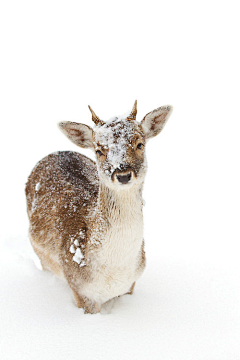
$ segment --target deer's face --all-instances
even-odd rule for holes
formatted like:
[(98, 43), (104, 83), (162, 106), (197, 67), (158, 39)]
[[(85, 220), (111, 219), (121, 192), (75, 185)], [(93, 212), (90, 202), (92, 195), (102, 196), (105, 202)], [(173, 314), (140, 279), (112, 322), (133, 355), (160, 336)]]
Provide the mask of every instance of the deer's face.
[(99, 176), (109, 185), (122, 186), (131, 185), (137, 181), (142, 182), (144, 178), (146, 171), (145, 142), (145, 136), (141, 125), (134, 120), (116, 118), (104, 124), (99, 124), (94, 128), (93, 135), (93, 143), (96, 154)]
[(69, 139), (77, 145), (86, 148), (91, 148), (95, 151), (97, 160), (97, 165), (100, 179), (107, 185), (117, 187), (122, 189), (126, 189), (134, 184), (142, 183), (146, 172), (146, 164), (145, 149), (146, 141), (152, 137), (160, 133), (170, 115), (172, 110), (171, 106), (164, 106), (156, 109), (146, 115), (140, 123), (136, 122), (137, 106), (136, 100), (132, 112), (125, 118), (121, 117), (105, 122), (99, 119), (89, 106), (92, 115), (92, 119), (96, 125), (93, 129), (86, 125), (68, 121), (59, 123), (59, 127)]

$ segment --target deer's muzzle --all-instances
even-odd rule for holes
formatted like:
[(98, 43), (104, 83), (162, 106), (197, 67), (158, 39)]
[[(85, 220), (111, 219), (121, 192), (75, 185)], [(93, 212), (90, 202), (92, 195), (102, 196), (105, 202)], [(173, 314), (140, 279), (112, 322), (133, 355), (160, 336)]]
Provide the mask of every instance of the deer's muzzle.
[(120, 183), (124, 184), (128, 183), (131, 179), (132, 175), (131, 172), (125, 175), (116, 175), (117, 179)]
[(135, 175), (132, 169), (129, 168), (124, 171), (117, 170), (113, 173), (112, 177), (112, 181), (115, 182), (122, 184), (128, 184), (134, 177), (135, 179)]

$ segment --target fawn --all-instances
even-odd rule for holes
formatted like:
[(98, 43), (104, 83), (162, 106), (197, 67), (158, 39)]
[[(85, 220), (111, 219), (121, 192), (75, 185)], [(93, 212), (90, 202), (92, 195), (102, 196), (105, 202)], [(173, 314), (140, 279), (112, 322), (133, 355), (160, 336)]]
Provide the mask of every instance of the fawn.
[(101, 309), (102, 304), (113, 298), (127, 293), (132, 294), (135, 283), (141, 275), (145, 266), (145, 258), (143, 234), (142, 197), (143, 185), (147, 167), (145, 149), (146, 141), (160, 133), (172, 111), (172, 106), (164, 106), (156, 109), (146, 115), (140, 123), (136, 121), (137, 105), (136, 100), (133, 109), (127, 116), (117, 117), (105, 122), (99, 118), (89, 106), (95, 126), (91, 128), (86, 125), (67, 121), (58, 123), (61, 130), (74, 144), (84, 148), (91, 148), (96, 154), (96, 163), (89, 158), (76, 152), (68, 151), (61, 151), (48, 155), (37, 164), (30, 175), (26, 186), (27, 208), (30, 223), (29, 236), (34, 250), (40, 259), (43, 270), (50, 270), (57, 276), (67, 281), (73, 293), (76, 304), (79, 308), (83, 308), (85, 313), (98, 313)]

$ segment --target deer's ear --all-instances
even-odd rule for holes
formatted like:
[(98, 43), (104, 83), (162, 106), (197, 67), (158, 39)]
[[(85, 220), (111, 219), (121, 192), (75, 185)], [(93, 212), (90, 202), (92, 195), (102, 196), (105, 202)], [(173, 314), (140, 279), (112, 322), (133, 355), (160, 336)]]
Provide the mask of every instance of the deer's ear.
[(154, 110), (146, 115), (141, 122), (141, 124), (147, 139), (148, 139), (157, 135), (160, 133), (167, 121), (170, 116), (173, 109), (172, 106), (163, 106)]
[(86, 125), (68, 121), (64, 121), (64, 122), (57, 123), (61, 131), (75, 144), (81, 147), (86, 148), (93, 148), (93, 131), (90, 127)]

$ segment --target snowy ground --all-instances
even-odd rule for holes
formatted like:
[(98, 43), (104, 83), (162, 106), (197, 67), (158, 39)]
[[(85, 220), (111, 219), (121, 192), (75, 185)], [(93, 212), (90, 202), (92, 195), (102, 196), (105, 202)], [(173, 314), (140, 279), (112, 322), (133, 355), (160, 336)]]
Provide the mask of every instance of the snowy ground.
[(193, 262), (150, 255), (145, 273), (137, 283), (134, 295), (121, 297), (108, 306), (100, 315), (86, 315), (73, 304), (71, 294), (66, 284), (50, 273), (44, 273), (39, 269), (39, 265), (26, 239), (20, 237), (13, 239), (9, 238), (1, 250), (0, 280), (1, 284), (0, 330), (1, 338), (0, 358), (5, 360), (56, 359), (62, 360), (67, 359), (167, 359), (202, 360), (211, 359), (238, 360), (240, 356), (240, 311), (239, 307), (240, 299), (239, 265), (217, 266), (209, 263)]

